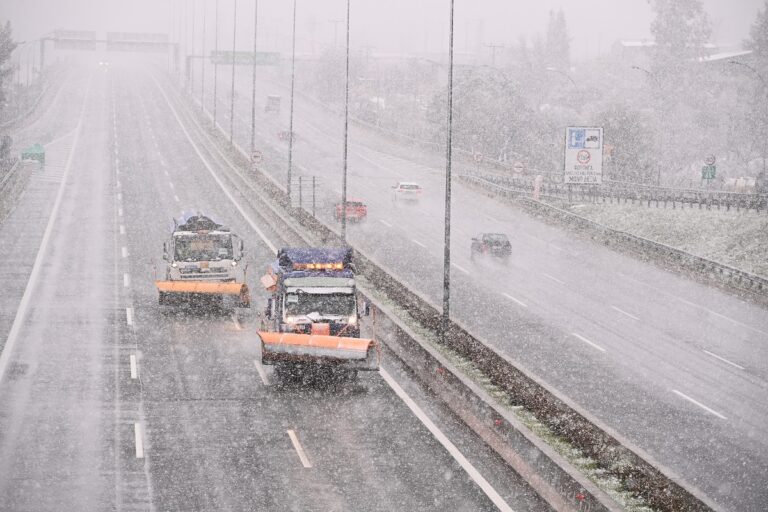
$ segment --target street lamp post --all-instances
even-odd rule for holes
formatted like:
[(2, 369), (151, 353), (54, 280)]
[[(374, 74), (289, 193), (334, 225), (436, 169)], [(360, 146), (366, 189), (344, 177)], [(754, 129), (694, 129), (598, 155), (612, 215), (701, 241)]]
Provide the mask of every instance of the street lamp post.
[(235, 86), (236, 46), (237, 11), (237, 0), (233, 0), (234, 9), (233, 10), (233, 33), (232, 56), (231, 84), (230, 111), (230, 144), (234, 143), (233, 142), (234, 118), (234, 108)]
[(251, 129), (250, 146), (251, 154), (253, 154), (255, 150), (255, 127), (256, 105), (256, 81), (257, 37), (258, 33), (257, 29), (258, 25), (258, 0), (254, 0), (254, 22), (253, 45), (252, 77), (252, 97), (251, 120)]
[(203, 6), (202, 31), (202, 47), (201, 51), (202, 55), (201, 66), (201, 110), (205, 111), (204, 110), (205, 79), (205, 75), (206, 57), (205, 53), (206, 35), (206, 4), (204, 1)]
[(342, 240), (346, 242), (347, 215), (347, 179), (348, 157), (348, 127), (349, 93), (349, 64), (350, 42), (350, 0), (347, 0), (346, 35), (346, 52), (345, 75), (345, 91), (344, 114), (344, 134), (343, 157), (342, 192), (341, 202), (342, 214), (341, 236)]
[(443, 301), (442, 324), (441, 332), (443, 341), (447, 339), (450, 317), (450, 239), (451, 231), (450, 227), (451, 207), (451, 176), (452, 154), (453, 82), (454, 31), (454, 0), (450, 0), (449, 50), (449, 63), (447, 119), (446, 152), (446, 170), (445, 203), (444, 261), (443, 278)]
[(296, 33), (296, 0), (293, 0), (292, 44), (291, 71), (290, 104), (289, 131), (289, 140), (288, 163), (286, 190), (290, 206), (291, 194), (292, 155), (293, 147), (293, 141), (294, 137), (293, 130), (294, 104), (295, 69), (295, 55)]
[(546, 67), (545, 70), (547, 71), (556, 73), (561, 75), (565, 77), (571, 82), (575, 88), (576, 84), (572, 77), (568, 74), (563, 71), (553, 67)]
[(213, 111), (212, 115), (214, 128), (216, 128), (217, 104), (217, 95), (218, 73), (218, 38), (219, 16), (219, 0), (215, 0), (215, 16), (214, 39), (214, 73), (213, 96)]
[[(664, 158), (664, 137), (663, 133), (664, 127), (664, 109), (662, 104), (658, 110), (660, 127), (659, 125), (659, 153), (662, 159)], [(659, 102), (663, 101), (663, 97), (660, 83), (657, 76), (650, 71), (637, 65), (634, 65), (630, 68), (644, 72), (653, 82), (658, 90)], [(659, 161), (657, 168), (657, 186), (661, 186), (661, 171), (663, 162)]]

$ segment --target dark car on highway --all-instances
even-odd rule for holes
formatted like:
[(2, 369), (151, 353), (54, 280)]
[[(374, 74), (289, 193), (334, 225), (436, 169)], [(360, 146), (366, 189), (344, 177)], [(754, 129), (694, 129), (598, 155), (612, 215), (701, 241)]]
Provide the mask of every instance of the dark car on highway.
[(471, 250), (471, 258), (474, 259), (476, 255), (489, 255), (501, 258), (506, 261), (511, 255), (511, 244), (507, 236), (502, 233), (483, 233), (472, 239)]

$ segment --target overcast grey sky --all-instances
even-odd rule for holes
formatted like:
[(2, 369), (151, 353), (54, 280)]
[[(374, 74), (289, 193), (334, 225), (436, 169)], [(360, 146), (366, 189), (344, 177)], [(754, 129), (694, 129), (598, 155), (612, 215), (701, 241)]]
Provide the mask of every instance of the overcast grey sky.
[[(489, 52), (488, 44), (511, 45), (523, 37), (530, 41), (535, 34), (544, 32), (549, 10), (564, 8), (572, 41), (572, 56), (576, 61), (607, 52), (614, 41), (621, 38), (639, 39), (648, 38), (652, 12), (647, 0), (581, 0), (577, 2), (562, 0), (456, 0), (456, 44), (458, 52), (479, 47)], [(33, 39), (57, 28), (76, 30), (116, 31), (170, 32), (178, 30), (178, 22), (171, 23), (171, 12), (183, 12), (184, 3), (191, 14), (193, 3), (196, 9), (196, 39), (200, 42), (203, 8), (207, 13), (206, 25), (210, 37), (216, 0), (0, 0), (0, 20), (11, 19), (18, 40)], [(352, 0), (352, 46), (369, 46), (381, 53), (441, 52), (446, 45), (448, 0)], [(297, 30), (298, 50), (307, 52), (343, 41), (341, 21), (345, 14), (345, 0), (298, 0)], [(745, 37), (764, 0), (703, 0), (714, 29), (713, 41), (723, 46), (738, 45)], [(259, 0), (261, 19), (260, 46), (266, 49), (285, 49), (290, 31), (291, 0)], [(254, 0), (237, 0), (238, 11), (237, 24), (239, 47), (250, 49)], [(232, 14), (233, 0), (220, 0), (220, 44), (231, 46)], [(187, 36), (191, 36), (191, 18), (190, 14)]]

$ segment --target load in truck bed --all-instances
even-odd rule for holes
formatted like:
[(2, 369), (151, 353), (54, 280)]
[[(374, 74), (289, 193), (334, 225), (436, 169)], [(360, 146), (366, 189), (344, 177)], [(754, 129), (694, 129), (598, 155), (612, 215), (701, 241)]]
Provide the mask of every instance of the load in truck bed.
[(196, 298), (211, 296), (217, 296), (222, 297), (230, 296), (237, 297), (239, 307), (250, 307), (250, 294), (247, 285), (243, 283), (231, 282), (182, 281), (154, 281), (159, 291), (159, 301), (160, 305), (173, 303), (186, 300), (192, 301)]
[(379, 367), (380, 352), (378, 344), (373, 339), (368, 339), (322, 335), (270, 332), (259, 331), (258, 335), (261, 342), (261, 356), (262, 364), (266, 365), (297, 364), (324, 365), (342, 369), (378, 371)]

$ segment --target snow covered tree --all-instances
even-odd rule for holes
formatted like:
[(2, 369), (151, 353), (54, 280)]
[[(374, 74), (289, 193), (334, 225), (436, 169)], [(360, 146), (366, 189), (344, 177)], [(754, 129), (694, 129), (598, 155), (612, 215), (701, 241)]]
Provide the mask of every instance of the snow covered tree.
[(616, 103), (597, 116), (597, 124), (603, 127), (606, 147), (612, 148), (611, 154), (606, 155), (605, 166), (608, 177), (612, 180), (650, 184), (655, 183), (658, 163), (651, 160), (651, 155), (655, 154), (654, 140), (655, 134), (649, 130), (647, 121), (642, 118), (640, 113), (629, 109), (621, 103)]
[(556, 13), (550, 10), (546, 38), (546, 66), (555, 68), (566, 72), (570, 66), (570, 44), (564, 12), (562, 8)]
[(695, 64), (700, 57), (704, 56), (705, 45), (709, 40), (711, 29), (708, 17), (703, 7), (701, 0), (649, 0), (656, 14), (650, 28), (655, 40), (656, 45), (653, 60), (654, 73), (667, 81), (675, 81)]
[(765, 73), (768, 72), (768, 0), (765, 0), (763, 10), (759, 11), (757, 17), (750, 30), (750, 38), (745, 41), (744, 46), (753, 52), (755, 59), (755, 66), (765, 80), (766, 78)]
[(4, 26), (0, 27), (0, 110), (5, 102), (5, 89), (6, 81), (13, 71), (8, 65), (12, 53), (15, 49), (17, 45), (12, 38), (12, 31), (10, 22), (8, 20)]

